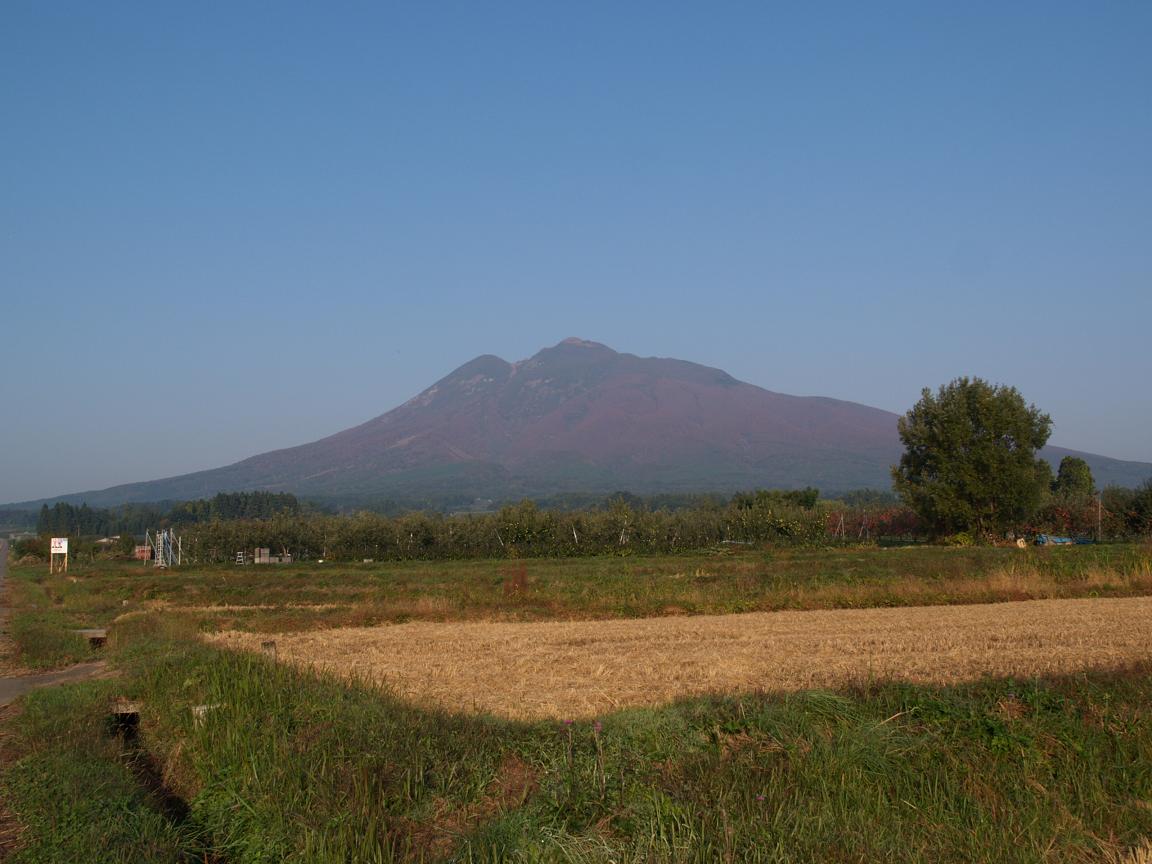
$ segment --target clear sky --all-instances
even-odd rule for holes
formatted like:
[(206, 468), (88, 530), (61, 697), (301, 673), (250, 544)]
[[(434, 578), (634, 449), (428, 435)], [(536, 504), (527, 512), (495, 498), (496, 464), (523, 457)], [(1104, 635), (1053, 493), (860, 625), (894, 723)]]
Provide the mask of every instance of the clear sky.
[(212, 468), (269, 449), (306, 442), (385, 412), (481, 352), (517, 360), (573, 334), (629, 352), (702, 361), (774, 391), (839, 397), (903, 412), (929, 387), (967, 373), (1014, 385), (1055, 419), (1054, 444), (1152, 462), (1152, 2), (533, 3), (53, 2), (8, 0), (0, 19), (0, 503)]

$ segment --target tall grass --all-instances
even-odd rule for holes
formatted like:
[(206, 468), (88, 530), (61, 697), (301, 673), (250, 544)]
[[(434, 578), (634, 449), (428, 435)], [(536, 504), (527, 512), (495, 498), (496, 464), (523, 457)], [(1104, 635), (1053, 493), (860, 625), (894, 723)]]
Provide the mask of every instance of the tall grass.
[(93, 658), (87, 639), (74, 632), (87, 619), (81, 614), (79, 618), (70, 601), (81, 595), (90, 596), (90, 592), (69, 591), (76, 583), (69, 582), (65, 576), (48, 577), (40, 570), (27, 568), (19, 572), (11, 594), (15, 598), (16, 612), (11, 616), (10, 631), (16, 649), (14, 659), (17, 664), (32, 669), (58, 668)]
[(35, 669), (59, 668), (93, 658), (87, 639), (68, 629), (68, 622), (61, 616), (50, 612), (40, 613), (25, 613), (14, 617), (11, 629), (13, 639), (18, 647), (15, 657), (16, 662), (25, 667)]
[(5, 860), (17, 864), (74, 864), (87, 861), (120, 864), (168, 864), (179, 861), (216, 861), (206, 848), (203, 833), (193, 821), (177, 822), (162, 814), (149, 790), (140, 784), (124, 754), (125, 743), (108, 732), (108, 702), (117, 685), (109, 681), (94, 681), (57, 689), (36, 690), (24, 699), (19, 713), (5, 724), (8, 739), (1, 778), (3, 797), (23, 826), (15, 848)]

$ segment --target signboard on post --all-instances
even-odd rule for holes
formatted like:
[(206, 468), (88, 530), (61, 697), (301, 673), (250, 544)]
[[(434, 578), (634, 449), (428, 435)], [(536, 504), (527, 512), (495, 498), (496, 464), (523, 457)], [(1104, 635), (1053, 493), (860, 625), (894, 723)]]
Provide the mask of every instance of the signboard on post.
[[(62, 572), (66, 572), (68, 568), (68, 538), (60, 538), (52, 537), (50, 543), (50, 573), (55, 573), (59, 568)], [(58, 568), (58, 559), (63, 558), (60, 562)]]

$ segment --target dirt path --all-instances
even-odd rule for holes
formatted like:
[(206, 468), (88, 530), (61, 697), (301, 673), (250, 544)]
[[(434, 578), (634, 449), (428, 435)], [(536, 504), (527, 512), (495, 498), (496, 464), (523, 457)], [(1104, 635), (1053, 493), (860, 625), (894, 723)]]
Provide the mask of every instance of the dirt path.
[(14, 649), (9, 630), (9, 620), (10, 616), (8, 591), (6, 582), (8, 562), (8, 541), (0, 539), (0, 675), (9, 675), (14, 674), (18, 671), (14, 659)]
[[(418, 623), (276, 635), (278, 658), (346, 675), (385, 682), (407, 697), (463, 710), (481, 710), (517, 718), (579, 718), (637, 705), (653, 705), (701, 693), (820, 688), (877, 678), (946, 683), (994, 675), (1026, 676), (1079, 671), (1152, 659), (1152, 598), (1049, 600), (981, 605), (770, 613), (601, 621), (532, 623)], [(269, 635), (232, 632), (209, 637), (213, 642), (256, 651)]]
[(106, 664), (103, 660), (75, 665), (63, 670), (38, 674), (4, 677), (0, 679), (0, 707), (6, 706), (22, 695), (35, 688), (79, 681), (94, 677), (106, 671)]

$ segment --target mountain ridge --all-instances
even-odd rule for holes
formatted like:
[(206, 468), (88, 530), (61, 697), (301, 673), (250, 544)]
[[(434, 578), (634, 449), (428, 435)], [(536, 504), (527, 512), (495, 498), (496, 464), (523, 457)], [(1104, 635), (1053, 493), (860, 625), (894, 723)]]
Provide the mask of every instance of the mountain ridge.
[[(568, 492), (723, 492), (756, 487), (796, 488), (809, 485), (830, 491), (889, 486), (888, 467), (900, 457), (896, 414), (859, 403), (819, 396), (791, 396), (738, 380), (723, 370), (673, 358), (640, 357), (572, 336), (514, 364), (489, 353), (473, 358), (397, 407), (357, 425), (311, 442), (255, 455), (220, 468), (7, 505), (10, 509), (63, 501), (98, 505), (208, 497), (220, 491), (289, 491), (305, 497), (426, 497), (431, 494), (489, 498), (540, 497)], [(1055, 464), (1066, 454), (1087, 459), (1099, 484), (1134, 485), (1152, 474), (1152, 464), (1126, 461), (1050, 446), (1042, 454)]]

